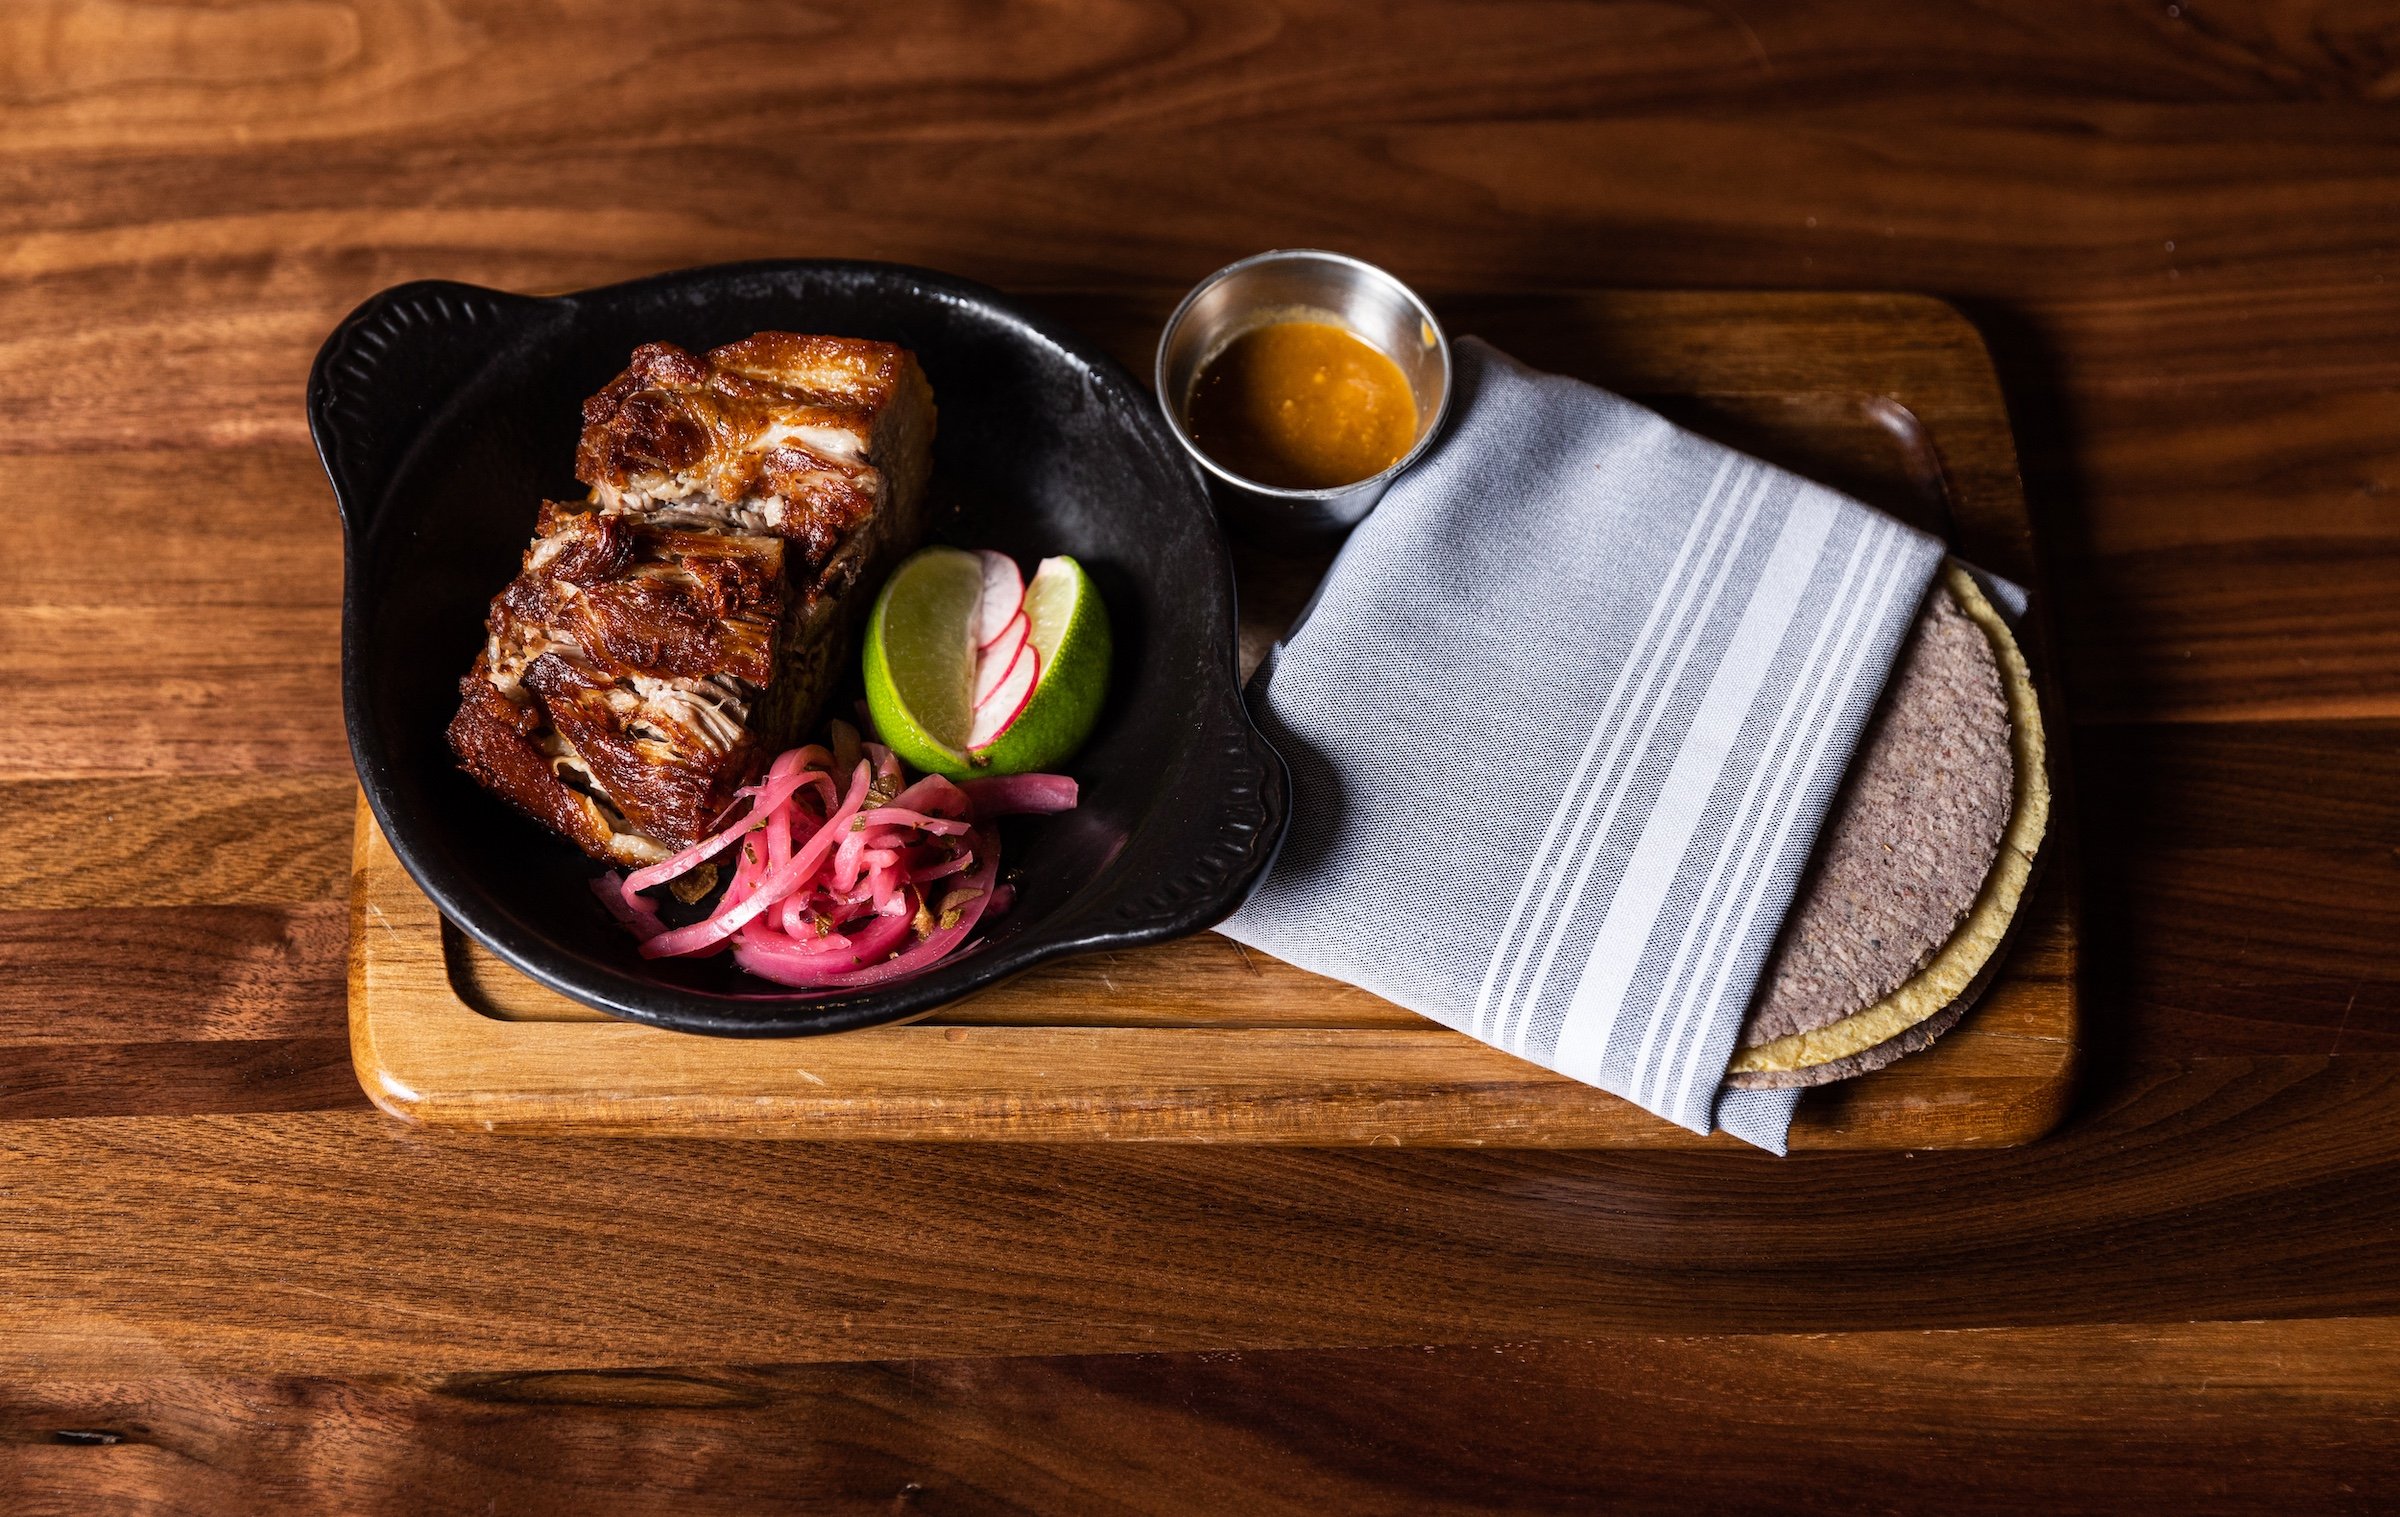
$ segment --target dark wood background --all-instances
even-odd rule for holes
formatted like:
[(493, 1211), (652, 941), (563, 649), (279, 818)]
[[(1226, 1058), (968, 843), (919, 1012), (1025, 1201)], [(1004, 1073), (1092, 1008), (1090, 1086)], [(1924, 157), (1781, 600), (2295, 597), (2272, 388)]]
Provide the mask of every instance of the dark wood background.
[[(0, 1504), (13, 1511), (1222, 1510), (1650, 1508), (2364, 1510), (2400, 1501), (2400, 184), (2400, 8), (2367, 0), (1277, 4), (471, 3), (35, 4), (0, 18), (0, 1119)], [(335, 696), (338, 532), (300, 417), (306, 362), (331, 322), (373, 288), (423, 274), (550, 290), (727, 257), (816, 253), (910, 259), (1024, 290), (1177, 286), (1244, 252), (1302, 242), (1354, 250), (1437, 292), (1605, 285), (1930, 290), (1967, 309), (1998, 354), (2052, 571), (2086, 859), (2089, 1073), (2060, 1134), (2022, 1152), (1869, 1158), (496, 1141), (405, 1131), (364, 1108), (343, 1053), (343, 905), (351, 791)]]

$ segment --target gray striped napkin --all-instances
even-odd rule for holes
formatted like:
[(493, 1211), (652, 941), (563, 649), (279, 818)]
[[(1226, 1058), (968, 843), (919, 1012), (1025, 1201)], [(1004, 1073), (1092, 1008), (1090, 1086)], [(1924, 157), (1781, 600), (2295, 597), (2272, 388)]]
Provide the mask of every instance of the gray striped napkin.
[(1573, 380), (1535, 373), (1471, 338), (1458, 345), (1454, 428), (1350, 537), (1304, 618), (1252, 679), (1251, 706), (1295, 773), (1294, 821), (1272, 873), (1222, 931), (1270, 954), (1354, 984), (1703, 1133), (1717, 1126), (1780, 1154), (1797, 1092), (1725, 1092), (1721, 1081), (1761, 971), (1855, 744), (1943, 552), (1940, 543), (1856, 501), (1689, 433), (1631, 402)]

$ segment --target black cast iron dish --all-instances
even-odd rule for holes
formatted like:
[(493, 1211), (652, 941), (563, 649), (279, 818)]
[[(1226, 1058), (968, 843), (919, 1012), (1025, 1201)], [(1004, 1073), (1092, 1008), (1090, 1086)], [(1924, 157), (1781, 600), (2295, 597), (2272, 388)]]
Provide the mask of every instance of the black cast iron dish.
[[(308, 417), (346, 528), (342, 679), (348, 735), (366, 797), (400, 860), (448, 919), (534, 979), (607, 1013), (686, 1031), (739, 1036), (812, 1035), (908, 1019), (1050, 958), (1179, 937), (1221, 921), (1265, 871), (1286, 821), (1288, 786), (1281, 760), (1249, 723), (1238, 694), (1234, 581), (1202, 481), (1146, 394), (1117, 365), (1073, 335), (981, 286), (924, 270), (872, 263), (786, 261), (686, 271), (570, 295), (533, 299), (445, 281), (405, 284), (367, 300), (326, 340), (311, 374)], [(1111, 611), (1118, 665), (1102, 726), (1069, 768), (1083, 784), (1078, 811), (1009, 827), (1003, 865), (1021, 872), (1018, 904), (974, 947), (897, 986), (814, 1000), (771, 990), (720, 959), (644, 961), (591, 895), (596, 865), (459, 774), (442, 737), (491, 597), (514, 572), (541, 497), (580, 498), (572, 470), (580, 401), (617, 374), (638, 342), (663, 339), (701, 350), (767, 328), (897, 341), (919, 354), (940, 406), (933, 492), (935, 539), (1037, 557), (1072, 552), (1096, 577)]]

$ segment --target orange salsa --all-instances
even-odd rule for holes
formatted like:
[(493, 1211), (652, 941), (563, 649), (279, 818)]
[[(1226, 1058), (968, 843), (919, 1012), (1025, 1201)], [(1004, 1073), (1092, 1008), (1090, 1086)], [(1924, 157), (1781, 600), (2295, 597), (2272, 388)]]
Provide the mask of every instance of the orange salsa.
[(1262, 326), (1237, 337), (1204, 366), (1192, 389), (1186, 417), (1195, 442), (1223, 467), (1244, 478), (1278, 488), (1323, 489), (1355, 483), (1381, 472), (1405, 455), (1416, 439), (1417, 409), (1410, 385), (1395, 361), (1341, 327), (1322, 321), (1292, 320)]

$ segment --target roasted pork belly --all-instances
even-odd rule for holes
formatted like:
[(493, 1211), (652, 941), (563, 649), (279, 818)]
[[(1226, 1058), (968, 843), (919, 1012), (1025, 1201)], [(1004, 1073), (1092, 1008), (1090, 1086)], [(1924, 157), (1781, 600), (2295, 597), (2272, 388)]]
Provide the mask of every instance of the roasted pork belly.
[(893, 499), (915, 494), (929, 465), (932, 404), (911, 354), (888, 344), (763, 332), (697, 357), (667, 343), (639, 347), (625, 373), (586, 403), (576, 475), (603, 505), (775, 533), (801, 546), (806, 558), (822, 561)]
[(935, 408), (914, 356), (890, 344), (765, 332), (698, 357), (666, 343), (638, 348), (627, 371), (585, 405), (577, 474), (592, 490), (585, 503), (544, 502), (518, 576), (492, 602), (485, 646), (465, 680), (449, 740), (466, 770), (481, 782), (597, 857), (627, 865), (651, 862), (706, 835), (761, 763), (812, 724), (845, 667), (869, 589), (922, 536)]

